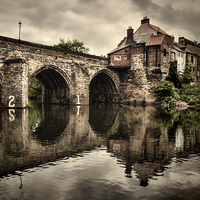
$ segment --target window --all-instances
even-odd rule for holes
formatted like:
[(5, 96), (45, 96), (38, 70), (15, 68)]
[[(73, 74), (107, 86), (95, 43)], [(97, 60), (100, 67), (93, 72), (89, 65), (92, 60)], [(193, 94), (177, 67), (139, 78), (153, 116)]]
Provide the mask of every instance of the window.
[(191, 56), (191, 63), (193, 63), (193, 56)]
[(115, 55), (114, 58), (114, 60), (121, 60), (121, 56), (119, 55)]
[(127, 53), (127, 50), (125, 50), (125, 53)]
[(180, 57), (180, 52), (178, 52), (178, 57)]
[(166, 56), (166, 49), (164, 49), (164, 56)]

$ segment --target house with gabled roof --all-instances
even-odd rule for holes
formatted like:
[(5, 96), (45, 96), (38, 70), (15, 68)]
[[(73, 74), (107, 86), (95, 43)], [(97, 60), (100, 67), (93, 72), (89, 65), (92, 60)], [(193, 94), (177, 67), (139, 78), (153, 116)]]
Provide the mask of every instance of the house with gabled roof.
[(141, 20), (141, 25), (135, 33), (132, 27), (127, 28), (127, 36), (123, 38), (121, 42), (112, 51), (108, 53), (108, 68), (114, 70), (118, 70), (121, 77), (120, 79), (123, 92), (125, 89), (129, 95), (130, 99), (136, 99), (141, 101), (150, 102), (155, 100), (153, 95), (155, 84), (159, 83), (161, 80), (166, 78), (169, 72), (170, 56), (170, 51), (172, 39), (171, 36), (158, 27), (150, 24), (150, 20), (146, 17)]
[(168, 34), (159, 27), (158, 27), (154, 25), (150, 24), (150, 19), (146, 17), (144, 17), (141, 21), (141, 26), (138, 28), (134, 34), (134, 36), (143, 35), (145, 35), (151, 33), (154, 35), (166, 35), (171, 36)]
[(179, 37), (179, 44), (186, 48), (188, 53), (187, 52), (187, 57), (188, 61), (192, 63), (193, 65), (193, 72), (195, 76), (196, 82), (200, 83), (200, 43), (195, 42), (197, 41), (192, 41), (187, 39), (183, 37)]

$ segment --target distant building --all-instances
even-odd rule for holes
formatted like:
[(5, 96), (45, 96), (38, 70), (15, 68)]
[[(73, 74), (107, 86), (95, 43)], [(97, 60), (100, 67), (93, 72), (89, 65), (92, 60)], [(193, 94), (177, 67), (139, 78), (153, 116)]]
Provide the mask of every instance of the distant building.
[(173, 42), (171, 48), (171, 60), (177, 62), (177, 70), (181, 76), (182, 75), (183, 75), (185, 67), (186, 62), (186, 58), (187, 58), (189, 62), (193, 64), (193, 74), (196, 78), (194, 79), (197, 80), (197, 72), (196, 74), (197, 66), (197, 54), (189, 48), (181, 44), (182, 43)]
[(173, 41), (171, 48), (171, 61), (176, 61), (177, 63), (177, 70), (179, 74), (183, 74), (185, 66), (186, 57), (186, 53), (185, 50), (182, 50), (179, 45), (178, 43), (174, 42)]
[(187, 56), (188, 61), (192, 63), (193, 65), (193, 72), (195, 76), (196, 81), (199, 83), (200, 83), (200, 43), (197, 43), (195, 40), (194, 42), (187, 39), (183, 37), (179, 37), (179, 44), (180, 44), (184, 47), (186, 48)]

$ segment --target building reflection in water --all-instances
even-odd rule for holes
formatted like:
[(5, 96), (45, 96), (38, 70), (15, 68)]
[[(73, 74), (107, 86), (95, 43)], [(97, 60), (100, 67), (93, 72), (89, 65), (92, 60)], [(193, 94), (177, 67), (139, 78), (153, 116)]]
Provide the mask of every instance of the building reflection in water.
[[(141, 186), (148, 186), (148, 180), (151, 179), (157, 180), (157, 176), (163, 176), (165, 167), (169, 164), (174, 157), (178, 158), (182, 158), (188, 156), (190, 152), (199, 152), (200, 148), (199, 131), (199, 127), (194, 126), (190, 129), (186, 126), (182, 125), (181, 127), (180, 119), (176, 120), (174, 124), (172, 119), (170, 126), (163, 126), (163, 123), (168, 125), (168, 118), (166, 118), (161, 115), (157, 115), (157, 111), (153, 107), (149, 107), (141, 108), (137, 107), (134, 109), (126, 111), (126, 108), (122, 108), (125, 109), (118, 117), (121, 117), (119, 127), (126, 127), (116, 131), (123, 131), (122, 135), (121, 132), (115, 133), (116, 138), (112, 135), (109, 139), (108, 144), (109, 152), (113, 153), (119, 159), (124, 163), (125, 167), (125, 177), (131, 178), (136, 176), (139, 180)], [(119, 138), (120, 135), (125, 136), (126, 134), (126, 138)], [(162, 119), (162, 123), (157, 123), (161, 121)], [(181, 115), (179, 111), (179, 116)]]
[[(192, 114), (188, 112), (180, 112), (168, 113), (149, 106), (143, 107), (136, 107), (120, 105), (108, 105), (74, 106), (62, 106), (56, 105), (48, 106), (31, 104), (29, 109), (15, 109), (15, 111), (1, 110), (0, 153), (0, 176), (33, 167), (49, 162), (75, 155), (80, 152), (90, 150), (102, 145), (106, 145), (109, 152), (115, 155), (120, 164), (125, 165), (125, 176), (128, 178), (138, 178), (140, 186), (147, 186), (149, 179), (155, 179), (159, 176), (162, 176), (166, 166), (171, 162), (172, 158), (184, 157), (199, 150), (200, 130), (199, 125), (200, 121), (194, 120), (195, 124), (184, 122), (184, 118)], [(199, 113), (191, 113), (196, 117)]]

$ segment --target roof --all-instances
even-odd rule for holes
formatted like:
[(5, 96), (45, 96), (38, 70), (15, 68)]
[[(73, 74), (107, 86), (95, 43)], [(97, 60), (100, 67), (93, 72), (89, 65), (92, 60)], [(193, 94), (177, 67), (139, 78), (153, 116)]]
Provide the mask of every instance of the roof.
[(172, 48), (180, 52), (186, 52), (180, 48), (184, 47), (185, 49), (185, 46), (179, 43), (175, 42), (172, 43)]
[(192, 45), (189, 44), (185, 46), (187, 47), (194, 52), (199, 56), (200, 56), (200, 47), (199, 47)]
[(161, 45), (160, 44), (162, 43), (165, 36), (166, 35), (152, 35), (150, 40), (147, 46)]
[(110, 54), (114, 52), (118, 51), (131, 45), (125, 45), (125, 44), (127, 40), (126, 36), (118, 45), (117, 47), (107, 54)]
[(148, 42), (148, 41), (152, 35), (152, 33), (149, 34), (137, 36), (134, 36), (134, 39), (138, 45), (140, 43), (144, 43)]
[(186, 47), (186, 52), (197, 56), (198, 55), (187, 46)]
[(187, 47), (185, 46), (184, 45), (180, 43), (174, 42), (174, 44), (180, 48), (181, 50), (181, 48), (185, 49)]
[[(147, 43), (152, 35), (151, 33), (149, 34), (137, 36), (134, 36), (134, 40), (136, 43), (137, 44), (143, 43)], [(132, 46), (130, 45), (126, 45), (127, 37), (125, 37), (118, 45), (117, 47), (107, 54), (110, 54), (114, 52), (118, 51), (129, 46)]]
[(152, 29), (156, 30), (156, 31), (169, 36), (169, 34), (168, 34), (164, 31), (158, 27), (154, 25), (150, 24), (149, 25)]

